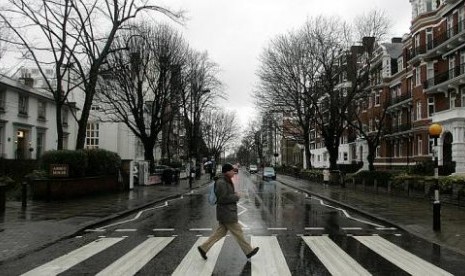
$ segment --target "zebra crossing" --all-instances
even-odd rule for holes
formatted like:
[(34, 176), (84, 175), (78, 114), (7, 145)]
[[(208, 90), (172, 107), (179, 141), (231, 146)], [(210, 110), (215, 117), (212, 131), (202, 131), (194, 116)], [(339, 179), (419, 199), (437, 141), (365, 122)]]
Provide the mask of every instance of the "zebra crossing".
[[(377, 234), (372, 236), (349, 236), (356, 242), (370, 250), (407, 273), (414, 275), (453, 275), (405, 250)], [(302, 236), (298, 237), (313, 253), (331, 275), (371, 275), (368, 269), (362, 266), (327, 235), (317, 236)], [(168, 249), (170, 245), (178, 236), (162, 237), (156, 237), (150, 236), (100, 271), (97, 275), (134, 275), (161, 252)], [(95, 255), (108, 250), (112, 250), (112, 247), (128, 237), (101, 237), (66, 254), (37, 267), (21, 275), (58, 275), (91, 258), (97, 258)], [(292, 275), (281, 246), (276, 236), (251, 236), (251, 245), (260, 247), (259, 253), (250, 260), (250, 274), (255, 276), (262, 275)], [(220, 240), (209, 251), (207, 260), (202, 259), (197, 250), (197, 246), (204, 242), (207, 238), (201, 236), (196, 238), (195, 242), (171, 274), (176, 276), (189, 275), (212, 275), (219, 260), (220, 254), (224, 247), (225, 241), (229, 236)]]

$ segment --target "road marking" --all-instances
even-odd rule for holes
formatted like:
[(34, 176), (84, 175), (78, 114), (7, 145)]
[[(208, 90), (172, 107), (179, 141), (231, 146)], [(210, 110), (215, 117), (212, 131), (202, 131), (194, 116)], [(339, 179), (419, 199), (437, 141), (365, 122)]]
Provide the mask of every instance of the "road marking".
[(398, 246), (378, 236), (354, 236), (354, 238), (367, 247), (395, 265), (412, 275), (453, 275), (448, 272), (412, 254)]
[(255, 256), (251, 258), (251, 274), (255, 276), (264, 275), (291, 275), (291, 273), (285, 259), (276, 237), (274, 236), (251, 236), (251, 243), (254, 247), (257, 246), (261, 248)]
[(137, 231), (137, 229), (116, 229), (115, 232), (133, 232)]
[(212, 228), (192, 228), (190, 229), (188, 230), (190, 231), (212, 231)]
[(86, 229), (85, 232), (104, 232), (107, 230), (103, 229)]
[(200, 237), (181, 262), (171, 276), (194, 275), (212, 275), (216, 262), (219, 256), (221, 250), (223, 246), (225, 239), (224, 237), (217, 242), (212, 246), (208, 252), (208, 260), (203, 260), (198, 251), (197, 246), (199, 246), (203, 243), (209, 238), (205, 237)]
[(303, 229), (313, 231), (317, 231), (324, 230), (324, 228), (322, 227), (306, 227)]
[(103, 238), (92, 242), (69, 253), (53, 260), (28, 272), (22, 275), (27, 276), (43, 276), (56, 275), (61, 273), (81, 262), (102, 251), (124, 239), (125, 238)]
[(377, 224), (371, 222), (356, 218), (352, 217), (347, 211), (341, 208), (340, 208), (326, 204), (323, 200), (317, 197), (313, 196), (312, 195), (311, 199), (314, 199), (320, 202), (321, 205), (338, 210), (342, 212), (346, 218), (360, 222), (377, 227), (381, 228), (385, 226)]
[(340, 229), (345, 230), (350, 230), (348, 231), (353, 230), (362, 230), (362, 228), (360, 227), (343, 227)]
[(96, 275), (106, 275), (110, 276), (119, 275), (133, 275), (137, 273), (141, 268), (153, 258), (175, 238), (172, 237), (153, 237), (146, 240), (117, 260)]
[(172, 228), (156, 228), (152, 230), (156, 232), (161, 231), (173, 231), (176, 229)]
[(390, 230), (394, 231), (398, 229), (394, 227), (377, 227), (376, 230), (387, 231), (385, 230)]
[(138, 212), (136, 216), (131, 219), (121, 221), (111, 224), (101, 227), (101, 229), (106, 228), (130, 222), (137, 220), (144, 212), (157, 209), (163, 208), (168, 206), (168, 201), (164, 201), (166, 202), (162, 205), (157, 206), (145, 209)]
[(371, 275), (368, 271), (359, 264), (344, 251), (335, 244), (329, 237), (323, 236), (305, 236), (301, 238), (305, 241), (305, 242), (315, 254), (318, 258), (325, 266), (332, 275)]
[(270, 227), (271, 228), (267, 228), (268, 230), (273, 231), (287, 231), (287, 228), (282, 228), (278, 227), (274, 228)]

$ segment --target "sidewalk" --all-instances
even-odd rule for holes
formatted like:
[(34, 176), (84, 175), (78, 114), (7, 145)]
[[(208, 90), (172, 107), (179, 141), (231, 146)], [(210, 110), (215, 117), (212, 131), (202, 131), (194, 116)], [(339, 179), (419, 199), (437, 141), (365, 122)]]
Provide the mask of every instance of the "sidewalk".
[[(7, 202), (5, 215), (0, 215), (0, 264), (9, 259), (13, 259), (47, 246), (61, 239), (72, 236), (81, 231), (94, 225), (144, 207), (173, 198), (190, 191), (187, 180), (183, 180), (177, 185), (170, 185), (136, 186), (132, 191), (65, 201), (42, 202), (36, 201), (29, 201), (26, 209), (22, 211), (21, 202)], [(284, 184), (317, 196), (324, 200), (335, 202), (344, 206), (348, 209), (354, 209), (368, 215), (387, 222), (416, 235), (465, 255), (465, 209), (443, 204), (441, 217), (442, 225), (442, 231), (437, 233), (432, 230), (432, 204), (425, 200), (383, 195), (332, 186), (325, 188), (319, 183), (312, 183), (308, 181), (278, 174), (277, 180)], [(193, 189), (208, 184), (210, 179), (205, 174), (201, 179), (194, 182)]]
[[(178, 184), (166, 185), (159, 184), (151, 186), (135, 186), (133, 190), (129, 191), (63, 201), (46, 202), (42, 201), (28, 201), (27, 207), (23, 210), (20, 202), (7, 201), (5, 214), (0, 214), (0, 265), (7, 260), (16, 258), (49, 245), (61, 239), (72, 236), (81, 231), (100, 223), (148, 206), (176, 197), (189, 192), (189, 182), (185, 179)], [(192, 186), (193, 190), (210, 182), (208, 175), (203, 175), (201, 179), (193, 182)]]
[(284, 175), (278, 175), (278, 181), (286, 185), (319, 197), (324, 200), (337, 203), (348, 209), (352, 209), (395, 226), (422, 238), (432, 242), (446, 247), (459, 253), (465, 256), (465, 208), (446, 204), (441, 204), (441, 231), (437, 232), (433, 231), (433, 220), (432, 203), (427, 200), (397, 196), (390, 196), (386, 194), (380, 194), (336, 186), (332, 185), (326, 188), (321, 184)]

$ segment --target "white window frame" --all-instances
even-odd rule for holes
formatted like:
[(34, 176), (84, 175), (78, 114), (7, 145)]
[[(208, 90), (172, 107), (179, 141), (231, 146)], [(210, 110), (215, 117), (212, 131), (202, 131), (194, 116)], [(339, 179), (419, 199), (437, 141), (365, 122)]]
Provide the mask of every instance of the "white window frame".
[(456, 105), (455, 103), (456, 99), (455, 94), (454, 95), (450, 95), (449, 100), (449, 109), (455, 109)]
[(415, 70), (415, 85), (418, 86), (421, 84), (421, 71), (420, 66), (417, 66)]
[(421, 108), (422, 108), (421, 101), (417, 101), (416, 106), (416, 120), (420, 120), (422, 119), (422, 115)]
[(430, 96), (429, 98), (428, 96), (428, 117), (431, 117), (435, 112), (435, 98), (434, 96)]
[(99, 123), (93, 122), (88, 122), (87, 126), (86, 127), (86, 148), (90, 149), (99, 148)]
[(44, 153), (45, 147), (46, 142), (45, 144), (46, 135), (45, 130), (37, 131), (36, 144), (36, 150), (35, 148), (36, 155), (36, 159), (39, 159), (42, 155)]
[(380, 100), (381, 90), (377, 91), (375, 93), (375, 98), (374, 102), (375, 106), (379, 106), (380, 104)]
[(420, 156), (423, 154), (422, 151), (422, 138), (423, 137), (419, 136), (417, 138), (417, 155)]
[(29, 97), (25, 95), (19, 94), (18, 103), (18, 113), (22, 115), (27, 115), (28, 113), (28, 107)]
[(462, 87), (461, 90), (461, 107), (465, 107), (465, 87)]
[(4, 111), (6, 108), (6, 90), (5, 88), (1, 88), (0, 91), (0, 110)]
[(453, 79), (454, 77), (455, 79), (455, 70), (452, 69), (455, 69), (455, 56), (452, 56), (450, 57), (449, 58), (448, 64), (449, 68), (449, 80)]
[(46, 118), (46, 106), (47, 106), (45, 101), (39, 100), (38, 101), (38, 119), (40, 119), (45, 120)]

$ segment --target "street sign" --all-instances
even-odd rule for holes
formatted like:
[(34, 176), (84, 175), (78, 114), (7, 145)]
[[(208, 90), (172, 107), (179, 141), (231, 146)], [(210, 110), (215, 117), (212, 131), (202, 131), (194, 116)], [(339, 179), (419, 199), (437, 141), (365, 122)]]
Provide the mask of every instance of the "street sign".
[(55, 177), (68, 177), (69, 173), (69, 165), (67, 164), (50, 164), (50, 170), (49, 172), (50, 176)]

